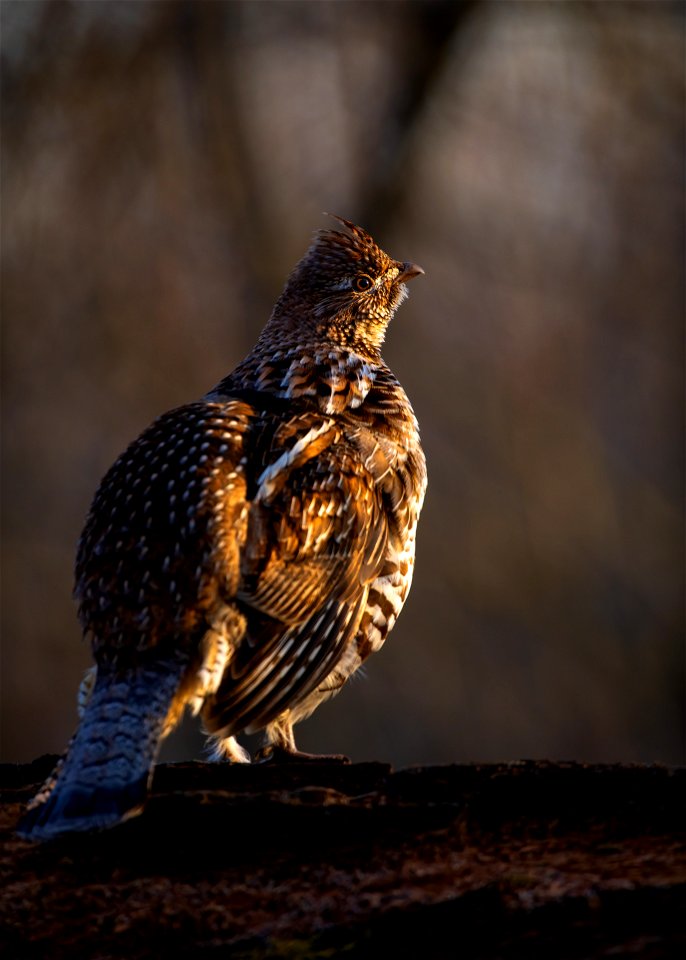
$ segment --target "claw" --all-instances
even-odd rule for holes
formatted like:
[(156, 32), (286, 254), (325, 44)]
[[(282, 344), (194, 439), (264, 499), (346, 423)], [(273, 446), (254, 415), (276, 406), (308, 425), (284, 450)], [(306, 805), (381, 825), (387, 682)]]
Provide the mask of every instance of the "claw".
[(289, 750), (279, 746), (267, 745), (258, 750), (255, 756), (255, 763), (328, 763), (351, 764), (350, 758), (341, 754), (316, 754), (294, 750)]

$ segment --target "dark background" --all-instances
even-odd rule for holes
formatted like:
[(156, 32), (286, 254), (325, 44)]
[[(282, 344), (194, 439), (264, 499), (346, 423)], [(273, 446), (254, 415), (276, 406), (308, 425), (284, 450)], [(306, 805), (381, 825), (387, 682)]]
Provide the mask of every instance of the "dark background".
[[(161, 411), (202, 395), (251, 347), (287, 275), (329, 210), (360, 222), (389, 252), (426, 268), (389, 331), (386, 358), (407, 389), (420, 421), (431, 474), (412, 596), (386, 648), (338, 698), (300, 728), (300, 748), (408, 763), (547, 757), (583, 760), (684, 762), (683, 348), (684, 242), (684, 7), (682, 3), (28, 2), (2, 2), (3, 630), (2, 759), (21, 760), (63, 748), (75, 722), (75, 692), (90, 655), (80, 640), (71, 593), (74, 546), (98, 479), (123, 447)], [(164, 748), (167, 758), (201, 754), (190, 724)]]

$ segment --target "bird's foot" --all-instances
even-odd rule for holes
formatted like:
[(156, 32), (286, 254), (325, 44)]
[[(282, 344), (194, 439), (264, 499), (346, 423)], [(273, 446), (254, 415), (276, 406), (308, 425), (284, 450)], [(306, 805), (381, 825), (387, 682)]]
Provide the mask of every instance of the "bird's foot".
[(289, 749), (280, 746), (268, 745), (258, 750), (254, 758), (256, 763), (319, 763), (324, 764), (328, 763), (351, 764), (350, 758), (341, 754), (316, 754)]

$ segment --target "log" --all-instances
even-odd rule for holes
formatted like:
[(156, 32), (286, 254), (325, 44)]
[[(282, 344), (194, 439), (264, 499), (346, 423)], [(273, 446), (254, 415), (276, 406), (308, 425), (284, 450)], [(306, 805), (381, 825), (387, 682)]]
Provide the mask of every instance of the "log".
[(250, 765), (183, 763), (158, 765), (144, 814), (112, 830), (34, 846), (12, 832), (23, 806), (57, 759), (49, 755), (26, 765), (0, 764), (0, 829), (3, 838), (0, 949), (6, 958), (117, 958), (188, 957), (275, 958), (372, 957), (585, 958), (618, 955), (649, 960), (686, 954), (686, 769), (659, 766), (591, 765), (529, 761), (501, 764), (462, 764), (393, 770), (386, 763), (337, 764), (320, 762)]

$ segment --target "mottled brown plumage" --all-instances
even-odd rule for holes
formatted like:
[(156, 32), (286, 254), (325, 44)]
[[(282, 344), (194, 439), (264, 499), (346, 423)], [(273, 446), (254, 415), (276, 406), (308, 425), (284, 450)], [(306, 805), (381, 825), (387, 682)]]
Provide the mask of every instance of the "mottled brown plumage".
[(237, 760), (250, 759), (234, 738), (243, 731), (265, 730), (265, 752), (296, 753), (292, 727), (339, 689), (369, 655), (380, 648), (396, 620), (411, 586), (416, 526), (427, 480), (415, 417), (405, 393), (379, 355), (388, 323), (406, 293), (405, 282), (423, 271), (411, 263), (392, 260), (361, 228), (341, 219), (344, 230), (321, 231), (292, 274), (251, 354), (204, 398), (160, 416), (116, 461), (97, 490), (77, 551), (76, 587), (81, 623), (92, 644), (96, 666), (82, 687), (80, 726), (60, 766), (32, 804), (22, 826), (23, 834), (39, 839), (111, 825), (140, 809), (159, 742), (177, 723), (186, 707), (200, 714), (218, 755)]

